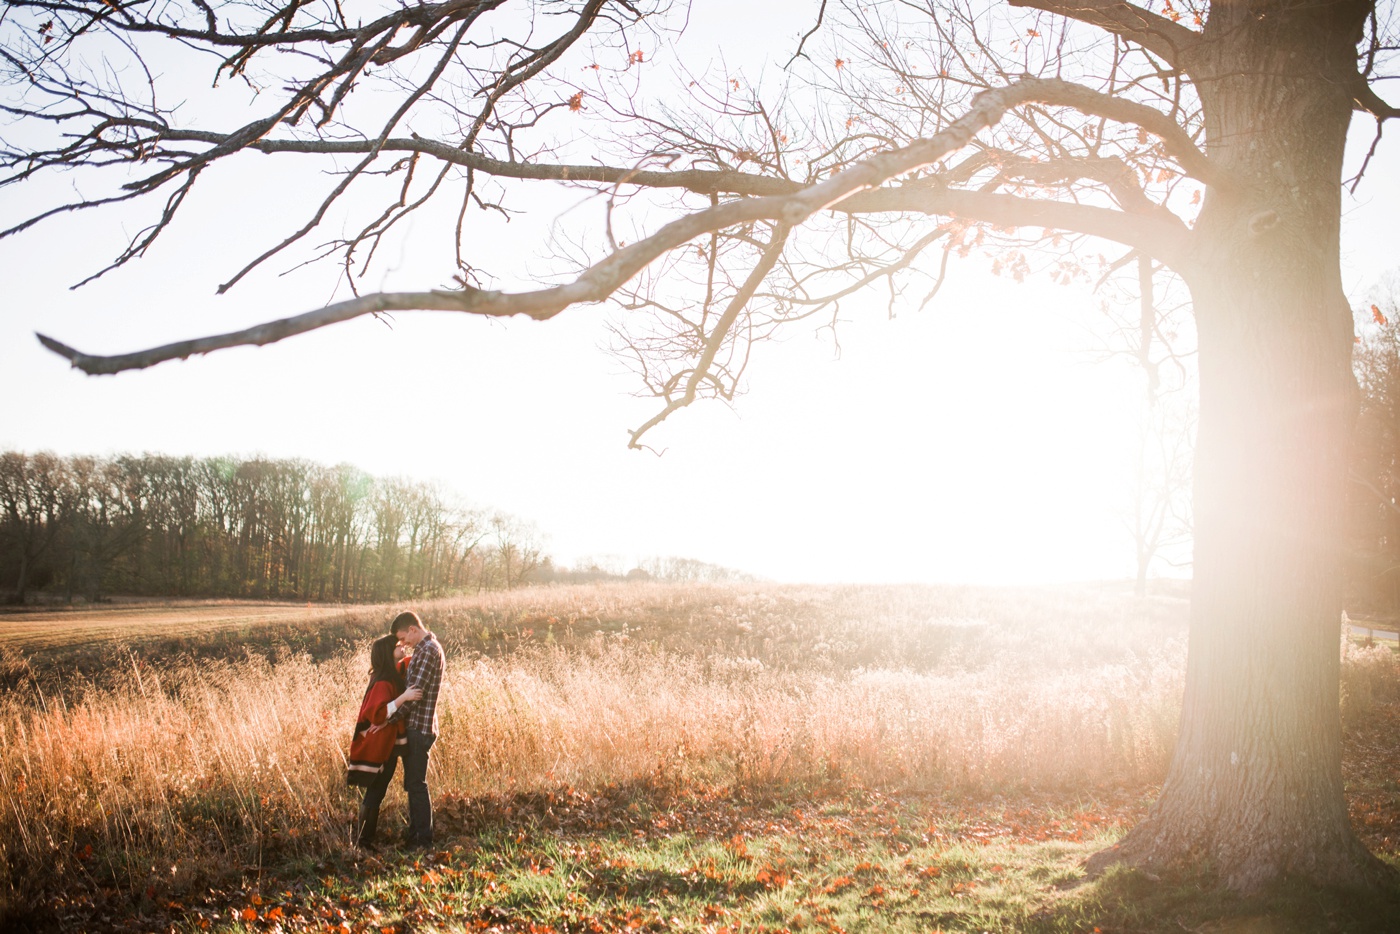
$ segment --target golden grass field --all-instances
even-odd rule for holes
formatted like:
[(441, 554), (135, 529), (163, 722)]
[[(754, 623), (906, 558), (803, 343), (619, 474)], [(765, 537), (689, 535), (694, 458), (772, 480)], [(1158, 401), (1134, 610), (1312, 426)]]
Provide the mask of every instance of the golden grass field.
[[(1163, 774), (1174, 739), (1184, 672), (1186, 600), (1168, 595), (1141, 600), (1111, 588), (834, 587), (612, 584), (534, 589), (436, 601), (416, 607), (443, 641), (449, 666), (430, 781), (435, 793), (461, 797), (654, 781), (715, 788), (793, 787), (834, 781), (891, 791), (1003, 794), (1153, 787)], [(368, 642), (398, 609), (205, 605), (4, 618), (2, 660), (13, 688), (0, 701), (0, 851), (8, 900), (74, 883), (140, 892), (155, 871), (166, 887), (197, 886), (223, 869), (347, 848), (355, 800), (344, 784), (344, 754), (365, 682)], [(1395, 689), (1397, 668), (1390, 648), (1350, 651), (1346, 701), (1357, 712)], [(118, 640), (107, 668), (72, 684), (54, 679), (68, 642), (95, 638)], [(348, 648), (321, 661), (276, 643), (286, 628), (310, 625), (339, 632)], [(158, 657), (138, 650), (143, 638), (220, 630), (223, 658), (182, 651)], [(403, 810), (396, 790), (386, 803), (386, 815)]]

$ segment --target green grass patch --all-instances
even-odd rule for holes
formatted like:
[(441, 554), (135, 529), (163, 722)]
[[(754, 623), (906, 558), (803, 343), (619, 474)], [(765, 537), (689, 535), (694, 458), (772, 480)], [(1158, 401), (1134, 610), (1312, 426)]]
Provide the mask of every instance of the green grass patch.
[[(175, 898), (153, 890), (122, 926), (182, 932), (329, 931), (339, 934), (484, 931), (577, 934), (623, 931), (685, 931), (709, 934), (824, 932), (1031, 932), (1035, 934), (1178, 934), (1183, 930), (1216, 934), (1303, 934), (1307, 932), (1392, 932), (1400, 912), (1400, 890), (1367, 897), (1295, 887), (1249, 900), (1216, 891), (1203, 871), (1153, 879), (1139, 872), (1115, 871), (1088, 881), (1080, 868), (1085, 857), (1112, 842), (1144, 809), (1140, 794), (1123, 792), (1097, 799), (971, 802), (932, 796), (892, 797), (869, 791), (797, 790), (763, 799), (636, 785), (593, 796), (577, 793), (445, 802), (439, 848), (430, 852), (336, 850), (324, 859), (246, 868), (242, 882)], [(103, 906), (92, 904), (86, 920), (50, 917), (40, 927), (100, 929)]]

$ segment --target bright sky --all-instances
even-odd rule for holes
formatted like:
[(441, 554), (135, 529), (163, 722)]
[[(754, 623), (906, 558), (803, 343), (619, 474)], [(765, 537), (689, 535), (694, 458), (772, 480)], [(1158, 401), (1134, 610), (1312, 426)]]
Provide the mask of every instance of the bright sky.
[[(688, 556), (788, 581), (1035, 581), (1124, 577), (1133, 573), (1132, 543), (1123, 526), (1139, 376), (1124, 364), (1098, 362), (1102, 319), (1087, 291), (1036, 281), (1020, 286), (955, 263), (950, 284), (929, 308), (887, 320), (882, 294), (848, 308), (838, 357), (830, 340), (801, 331), (761, 349), (749, 370), (748, 391), (732, 409), (713, 402), (677, 414), (647, 439), (665, 455), (627, 451), (626, 432), (654, 413), (654, 402), (629, 396), (637, 384), (604, 350), (603, 308), (577, 308), (550, 323), (496, 322), (425, 313), (399, 315), (392, 328), (368, 318), (259, 349), (240, 349), (116, 377), (85, 378), (36, 344), (36, 329), (90, 352), (115, 352), (233, 328), (318, 307), (331, 298), (335, 270), (313, 268), (279, 278), (287, 263), (257, 274), (221, 298), (216, 284), (300, 220), (298, 184), (263, 171), (273, 160), (251, 157), (196, 197), (182, 223), (141, 262), (73, 293), (65, 288), (111, 259), (139, 220), (122, 213), (61, 218), (0, 244), (0, 447), (78, 453), (256, 454), (352, 463), (376, 474), (437, 479), (481, 505), (501, 508), (537, 523), (551, 552), (566, 565), (591, 554)], [(1345, 219), (1347, 285), (1357, 290), (1391, 266), (1383, 225), (1400, 204), (1397, 185), (1375, 170)], [(467, 251), (521, 276), (546, 267), (538, 237), (559, 207), (534, 220), (472, 230)], [(762, 4), (696, 3), (688, 43), (711, 46), (730, 22)], [(384, 280), (391, 287), (434, 287), (441, 264), (415, 279), (421, 254), (436, 248), (410, 239)], [(779, 66), (806, 21), (776, 6), (749, 35), (794, 36), (767, 46)], [(245, 219), (248, 186), (259, 186), (258, 204), (283, 204), (287, 216)], [(3, 218), (21, 215), (29, 195), (6, 190)], [(1392, 140), (1376, 160), (1383, 169), (1400, 157)]]

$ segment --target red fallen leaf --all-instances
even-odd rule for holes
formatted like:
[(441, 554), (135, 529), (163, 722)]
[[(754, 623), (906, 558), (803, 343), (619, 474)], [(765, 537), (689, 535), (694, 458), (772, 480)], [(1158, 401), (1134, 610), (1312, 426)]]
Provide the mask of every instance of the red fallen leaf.
[(1370, 306), (1373, 317), (1373, 320), (1378, 324), (1385, 327), (1388, 323), (1387, 319), (1375, 303)]
[(268, 911), (265, 916), (266, 920), (273, 921), (278, 920), (284, 917), (284, 910), (280, 907), (275, 907)]
[(249, 907), (242, 910), (240, 914), (241, 920), (248, 922), (255, 921), (258, 917), (256, 909)]
[(787, 873), (770, 866), (765, 866), (758, 871), (756, 878), (759, 883), (770, 888), (781, 888), (785, 887), (789, 879)]

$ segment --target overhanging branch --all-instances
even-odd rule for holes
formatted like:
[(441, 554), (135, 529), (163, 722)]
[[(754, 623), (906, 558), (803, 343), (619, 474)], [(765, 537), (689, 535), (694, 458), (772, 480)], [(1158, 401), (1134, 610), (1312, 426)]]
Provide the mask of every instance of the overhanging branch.
[(517, 294), (474, 289), (370, 295), (290, 318), (223, 335), (178, 343), (113, 357), (88, 355), (41, 335), (44, 345), (87, 373), (113, 373), (234, 346), (266, 344), (355, 317), (383, 310), (444, 310), (495, 316), (523, 314), (542, 321), (574, 304), (601, 301), (660, 256), (702, 234), (754, 221), (773, 221), (785, 228), (797, 227), (822, 210), (922, 211), (979, 218), (1002, 224), (1032, 223), (1115, 238), (1170, 260), (1188, 232), (1163, 221), (1078, 205), (1051, 203), (1001, 195), (956, 192), (922, 183), (881, 189), (889, 181), (935, 164), (968, 144), (976, 134), (998, 122), (1012, 108), (1031, 102), (1059, 103), (1082, 98), (1087, 90), (1060, 80), (1025, 79), (1012, 85), (982, 92), (973, 100), (968, 113), (931, 137), (868, 158), (826, 180), (785, 194), (738, 199), (678, 218), (645, 239), (617, 251), (564, 285)]

